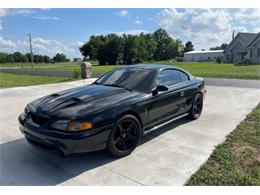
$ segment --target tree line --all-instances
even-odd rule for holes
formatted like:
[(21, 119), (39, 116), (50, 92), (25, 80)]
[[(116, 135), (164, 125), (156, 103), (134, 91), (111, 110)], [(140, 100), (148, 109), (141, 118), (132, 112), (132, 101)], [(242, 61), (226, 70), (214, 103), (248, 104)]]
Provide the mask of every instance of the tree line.
[(192, 42), (188, 41), (184, 46), (180, 39), (175, 39), (170, 36), (164, 29), (161, 28), (152, 33), (142, 33), (138, 35), (134, 35), (124, 34), (121, 37), (113, 33), (106, 35), (94, 35), (90, 37), (89, 41), (84, 44), (79, 48), (82, 55), (92, 60), (97, 60), (101, 65), (124, 64), (133, 64), (151, 60), (164, 60), (175, 59), (179, 57), (183, 57), (183, 53), (185, 52), (194, 50)]
[[(19, 52), (15, 52), (11, 54), (1, 52), (0, 55), (0, 63), (22, 63), (31, 62), (31, 53), (23, 54)], [(33, 55), (33, 62), (36, 63), (49, 63), (64, 62), (68, 62), (71, 60), (67, 58), (65, 54), (59, 53), (58, 53), (52, 58), (46, 55), (36, 55), (38, 54)]]
[(227, 48), (228, 44), (226, 43), (221, 44), (220, 46), (212, 47), (211, 46), (210, 50), (225, 50)]

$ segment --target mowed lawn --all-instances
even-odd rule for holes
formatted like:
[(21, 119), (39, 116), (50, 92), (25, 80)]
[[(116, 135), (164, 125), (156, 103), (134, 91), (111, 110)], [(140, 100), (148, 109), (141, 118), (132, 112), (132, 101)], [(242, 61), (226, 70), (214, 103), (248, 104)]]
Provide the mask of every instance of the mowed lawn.
[(226, 140), (222, 145), (218, 145), (208, 160), (190, 179), (185, 185), (255, 185), (260, 186), (260, 105), (258, 105), (236, 129), (232, 133), (227, 136)]
[(43, 84), (56, 83), (60, 82), (71, 81), (72, 79), (65, 77), (54, 77), (42, 76), (24, 75), (18, 74), (4, 73), (0, 73), (0, 88), (14, 87), (21, 86), (36, 85)]
[(160, 64), (172, 65), (180, 67), (192, 73), (193, 75), (198, 76), (204, 77), (225, 78), (229, 78), (248, 79), (260, 79), (260, 65), (241, 65), (227, 64), (207, 63), (198, 62), (196, 63), (187, 63), (183, 62), (179, 63), (174, 63), (167, 61), (163, 61), (159, 62), (155, 62), (153, 63)]
[[(193, 75), (198, 76), (204, 77), (223, 78), (228, 78), (249, 79), (255, 79), (260, 80), (260, 65), (244, 65), (236, 66), (233, 64), (228, 64), (206, 63), (174, 63), (167, 61), (160, 61), (156, 62), (145, 62), (148, 64), (152, 63), (155, 64), (160, 64), (171, 65), (175, 66), (180, 67), (192, 73)], [(93, 67), (93, 71), (96, 72), (106, 72), (111, 70), (117, 67), (119, 67), (119, 65), (106, 65), (100, 66), (96, 65), (94, 66)], [(79, 70), (79, 66), (67, 66), (62, 68), (62, 70), (71, 71), (75, 71)], [(60, 70), (60, 67), (48, 67), (48, 69), (51, 70)]]
[[(228, 78), (249, 79), (255, 79), (260, 80), (260, 65), (242, 65), (226, 64), (222, 64), (202, 62), (192, 63), (180, 62), (176, 63), (169, 61), (158, 61), (154, 62), (144, 62), (147, 64), (160, 64), (171, 65), (175, 66), (180, 67), (190, 72), (194, 75), (203, 77), (224, 78)], [(34, 68), (41, 69), (47, 69), (53, 71), (61, 71), (80, 72), (80, 62), (70, 62), (66, 63), (44, 64), (36, 64)], [(95, 61), (93, 68), (93, 72), (100, 72), (104, 73), (113, 69), (121, 65), (96, 65)], [(30, 65), (27, 64), (26, 68), (30, 68)]]

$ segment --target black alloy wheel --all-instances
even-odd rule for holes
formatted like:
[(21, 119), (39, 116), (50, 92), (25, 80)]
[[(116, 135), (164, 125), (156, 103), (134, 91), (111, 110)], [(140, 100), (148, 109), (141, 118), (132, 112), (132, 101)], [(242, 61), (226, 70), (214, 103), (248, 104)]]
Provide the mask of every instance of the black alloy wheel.
[(123, 157), (128, 155), (135, 149), (139, 142), (141, 135), (141, 127), (140, 123), (137, 118), (131, 115), (126, 115), (122, 117), (116, 122), (116, 123), (109, 137), (108, 143), (107, 146), (108, 151), (113, 155), (117, 157)]
[(193, 119), (198, 119), (200, 117), (203, 107), (203, 98), (202, 94), (198, 93), (195, 97), (193, 103), (190, 113), (190, 117)]

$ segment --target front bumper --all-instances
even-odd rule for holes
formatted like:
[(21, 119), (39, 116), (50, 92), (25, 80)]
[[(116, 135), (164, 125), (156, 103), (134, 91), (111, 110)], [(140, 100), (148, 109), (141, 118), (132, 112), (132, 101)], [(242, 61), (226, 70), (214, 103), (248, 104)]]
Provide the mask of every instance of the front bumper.
[(24, 134), (25, 138), (29, 141), (45, 147), (52, 148), (60, 151), (66, 155), (77, 153), (82, 153), (105, 149), (106, 145), (110, 132), (112, 128), (112, 124), (97, 129), (93, 129), (83, 132), (71, 133), (55, 131), (40, 127), (34, 124), (33, 122), (24, 120), (23, 114), (21, 114), (18, 119), (19, 121), (19, 127), (20, 131)]

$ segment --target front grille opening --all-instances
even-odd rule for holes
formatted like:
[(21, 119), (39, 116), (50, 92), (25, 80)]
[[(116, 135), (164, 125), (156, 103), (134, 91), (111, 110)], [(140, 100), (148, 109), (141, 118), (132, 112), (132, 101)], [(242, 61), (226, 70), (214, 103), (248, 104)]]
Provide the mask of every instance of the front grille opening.
[(30, 112), (29, 114), (33, 122), (39, 125), (40, 126), (48, 122), (49, 118), (41, 116), (35, 114)]

